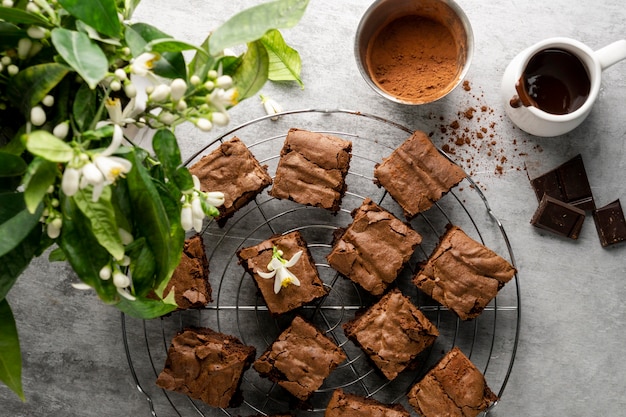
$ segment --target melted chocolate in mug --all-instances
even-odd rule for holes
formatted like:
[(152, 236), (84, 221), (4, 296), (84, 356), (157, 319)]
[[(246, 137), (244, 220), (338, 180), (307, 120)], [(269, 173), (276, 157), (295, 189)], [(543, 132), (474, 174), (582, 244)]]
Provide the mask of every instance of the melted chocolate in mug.
[(585, 66), (575, 55), (565, 50), (557, 48), (548, 48), (537, 53), (530, 60), (516, 85), (518, 96), (513, 98), (510, 102), (511, 107), (528, 106), (534, 106), (548, 113), (561, 115), (570, 113), (581, 107), (589, 95), (591, 83)]

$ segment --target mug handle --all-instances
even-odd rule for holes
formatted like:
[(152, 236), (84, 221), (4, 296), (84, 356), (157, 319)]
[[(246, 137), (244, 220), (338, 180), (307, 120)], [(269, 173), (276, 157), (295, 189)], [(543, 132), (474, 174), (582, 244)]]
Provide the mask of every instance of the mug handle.
[(626, 40), (618, 40), (594, 52), (594, 54), (598, 60), (601, 66), (601, 69), (604, 70), (609, 67), (626, 58)]

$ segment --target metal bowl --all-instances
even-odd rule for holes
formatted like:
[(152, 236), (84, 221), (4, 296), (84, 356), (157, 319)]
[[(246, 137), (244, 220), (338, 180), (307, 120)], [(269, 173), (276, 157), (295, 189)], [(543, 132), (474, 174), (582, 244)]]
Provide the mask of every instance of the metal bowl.
[[(433, 102), (445, 96), (462, 82), (469, 69), (473, 54), (474, 41), (472, 29), (469, 20), (463, 10), (453, 0), (376, 0), (367, 10), (361, 19), (356, 32), (354, 50), (357, 63), (360, 72), (366, 82), (375, 92), (392, 101), (403, 104), (418, 105)], [(453, 36), (458, 46), (456, 78), (435, 95), (431, 94), (426, 97), (410, 100), (405, 97), (398, 97), (385, 90), (374, 80), (373, 71), (368, 62), (368, 49), (373, 38), (386, 26), (391, 22), (399, 18), (412, 15), (423, 17), (442, 24), (448, 28)]]

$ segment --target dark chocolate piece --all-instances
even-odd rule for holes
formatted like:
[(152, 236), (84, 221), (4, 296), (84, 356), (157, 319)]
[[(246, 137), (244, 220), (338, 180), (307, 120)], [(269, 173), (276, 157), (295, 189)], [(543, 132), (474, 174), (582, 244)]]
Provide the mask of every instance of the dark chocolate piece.
[(293, 128), (289, 131), (282, 148), (273, 186), (269, 193), (273, 197), (281, 199), (288, 199), (304, 205), (319, 207), (335, 212), (339, 211), (342, 198), (347, 188), (345, 181), (351, 159), (352, 143), (348, 141), (335, 136)]
[[(253, 278), (256, 285), (260, 291), (271, 314), (278, 315), (295, 309), (324, 296), (327, 293), (306, 243), (299, 232), (295, 231), (287, 234), (274, 236), (256, 245), (238, 250), (237, 255), (242, 265)], [(272, 258), (274, 245), (283, 252), (284, 259), (291, 259), (296, 252), (303, 251), (302, 255), (296, 264), (288, 269), (298, 278), (300, 285), (289, 284), (281, 288), (277, 294), (274, 290), (275, 278), (266, 279), (261, 277), (258, 272), (269, 272), (267, 266)]]
[(426, 262), (422, 264), (420, 269), (413, 279), (414, 284), (429, 296), (456, 313), (463, 321), (477, 317), (505, 284), (512, 279), (516, 271), (514, 267), (506, 260), (487, 247), (471, 238), (461, 228), (449, 224), (437, 247)]
[(367, 197), (360, 207), (352, 211), (353, 221), (340, 237), (336, 237), (332, 250), (327, 257), (330, 266), (375, 296), (381, 296), (386, 289), (396, 278), (413, 253), (416, 246), (422, 241), (422, 237), (407, 224), (403, 222), (384, 209), (377, 205)]
[(578, 239), (585, 217), (585, 212), (581, 209), (571, 204), (561, 201), (546, 194), (541, 201), (531, 220), (531, 224), (537, 227), (571, 239)]
[(410, 300), (397, 289), (393, 289), (380, 300), (354, 319), (344, 324), (344, 330), (347, 336), (363, 349), (370, 359), (390, 381), (395, 379), (399, 374), (413, 363), (419, 354), (434, 343), (439, 334), (437, 329)]
[(363, 397), (348, 393), (339, 388), (334, 391), (330, 401), (327, 406), (324, 417), (347, 417), (351, 416), (368, 417), (410, 417), (410, 415), (401, 404), (388, 405), (370, 398)]
[(483, 375), (462, 351), (455, 346), (422, 379), (412, 387), (407, 395), (409, 403), (421, 417), (459, 416), (473, 417), (478, 415), (498, 399), (497, 395), (489, 388)]
[(242, 403), (243, 397), (240, 389), (243, 373), (251, 366), (256, 354), (255, 347), (242, 344), (236, 337), (216, 332), (208, 328), (188, 328), (174, 337), (169, 348), (165, 365), (156, 382), (159, 387), (184, 394), (196, 399), (201, 400), (214, 407), (236, 407)]
[(601, 208), (599, 208), (593, 211), (593, 217), (601, 244), (604, 248), (605, 247), (621, 242), (626, 241), (626, 222), (620, 201), (618, 199)]
[(338, 346), (316, 327), (299, 316), (296, 316), (289, 327), (281, 333), (278, 337), (254, 363), (254, 367), (262, 377), (268, 378), (285, 389), (301, 401), (306, 401), (314, 391), (321, 387), (324, 381), (336, 367), (346, 359), (344, 352)]
[(200, 181), (202, 191), (209, 192), (218, 191), (224, 193), (224, 204), (218, 208), (220, 213), (216, 220), (219, 226), (223, 226), (234, 213), (254, 199), (260, 192), (271, 184), (272, 180), (267, 171), (266, 166), (262, 166), (239, 138), (233, 137), (232, 139), (223, 143), (216, 149), (203, 157), (189, 169), (191, 173), (197, 176)]
[(588, 178), (581, 155), (579, 154), (556, 168), (538, 177), (531, 180), (531, 184), (539, 201), (542, 200), (544, 193), (556, 199), (573, 205), (583, 210), (591, 210), (595, 209), (595, 204)]

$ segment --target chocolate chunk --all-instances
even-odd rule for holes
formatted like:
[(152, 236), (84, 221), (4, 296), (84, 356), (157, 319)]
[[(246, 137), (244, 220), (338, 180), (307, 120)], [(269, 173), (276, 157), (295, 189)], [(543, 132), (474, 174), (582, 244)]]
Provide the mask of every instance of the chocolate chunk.
[(595, 209), (595, 204), (585, 168), (581, 155), (579, 154), (556, 168), (538, 177), (531, 180), (531, 184), (539, 201), (545, 194), (556, 199), (573, 205), (583, 210), (591, 210)]
[(539, 228), (550, 231), (556, 234), (573, 239), (577, 239), (585, 219), (585, 212), (572, 204), (566, 203), (550, 196), (546, 194), (542, 198), (538, 207), (531, 220), (531, 224)]
[(601, 208), (599, 208), (593, 211), (593, 216), (601, 245), (605, 247), (624, 241), (626, 241), (626, 222), (622, 208), (619, 200), (615, 200), (615, 201)]

